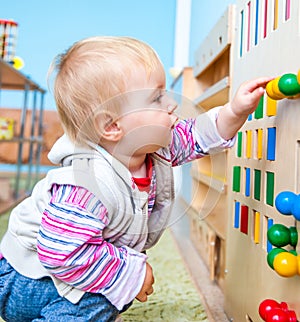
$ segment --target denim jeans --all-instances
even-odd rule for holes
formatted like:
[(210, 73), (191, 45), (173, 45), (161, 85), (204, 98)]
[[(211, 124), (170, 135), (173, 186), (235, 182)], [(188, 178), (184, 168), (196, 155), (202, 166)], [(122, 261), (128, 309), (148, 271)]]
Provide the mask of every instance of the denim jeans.
[[(0, 316), (7, 322), (47, 321), (56, 322), (92, 322), (96, 321), (103, 322), (111, 322), (115, 320), (119, 312), (104, 296), (100, 294), (86, 293), (77, 304), (73, 304), (59, 295), (51, 279), (47, 277), (35, 280), (24, 276), (15, 271), (3, 257), (0, 261)], [(127, 309), (130, 305), (128, 305), (123, 311)]]

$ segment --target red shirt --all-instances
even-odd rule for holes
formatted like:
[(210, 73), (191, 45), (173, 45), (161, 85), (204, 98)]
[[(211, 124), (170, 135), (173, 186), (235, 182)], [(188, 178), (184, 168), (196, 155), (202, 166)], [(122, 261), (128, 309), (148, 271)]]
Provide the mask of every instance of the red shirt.
[(144, 191), (148, 192), (150, 188), (150, 186), (152, 175), (152, 168), (153, 166), (151, 158), (147, 155), (145, 162), (146, 164), (146, 177), (140, 178), (132, 177), (134, 178), (132, 178), (134, 182), (138, 187), (140, 191)]

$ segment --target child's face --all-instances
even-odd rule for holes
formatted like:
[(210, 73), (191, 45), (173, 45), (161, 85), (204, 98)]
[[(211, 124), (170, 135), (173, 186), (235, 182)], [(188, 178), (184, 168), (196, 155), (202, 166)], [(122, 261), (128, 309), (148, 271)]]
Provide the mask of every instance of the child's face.
[(157, 151), (159, 148), (167, 146), (170, 142), (172, 130), (178, 118), (174, 113), (177, 106), (176, 102), (168, 96), (165, 90), (165, 79), (163, 74), (159, 72), (151, 75), (150, 80), (143, 68), (136, 68), (132, 73), (127, 87), (126, 102), (122, 108), (122, 115), (119, 120), (121, 126), (124, 134), (121, 142), (130, 145), (130, 150), (136, 153), (149, 153)]

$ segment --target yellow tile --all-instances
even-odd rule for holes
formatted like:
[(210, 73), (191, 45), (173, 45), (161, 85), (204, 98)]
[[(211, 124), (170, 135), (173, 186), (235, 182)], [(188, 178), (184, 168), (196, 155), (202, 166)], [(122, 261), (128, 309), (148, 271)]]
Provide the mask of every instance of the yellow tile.
[(254, 241), (257, 245), (260, 241), (260, 214), (259, 212), (255, 212), (254, 217), (255, 215), (254, 222)]
[(262, 149), (263, 141), (263, 130), (261, 129), (257, 129), (257, 159), (262, 159), (263, 147)]
[(274, 19), (273, 30), (276, 30), (278, 27), (278, 0), (274, 0)]
[(271, 98), (267, 96), (267, 107), (266, 112), (267, 116), (275, 116), (277, 113), (277, 101), (272, 99)]
[(248, 130), (247, 132), (246, 130), (246, 158), (251, 158), (252, 154), (252, 130)]

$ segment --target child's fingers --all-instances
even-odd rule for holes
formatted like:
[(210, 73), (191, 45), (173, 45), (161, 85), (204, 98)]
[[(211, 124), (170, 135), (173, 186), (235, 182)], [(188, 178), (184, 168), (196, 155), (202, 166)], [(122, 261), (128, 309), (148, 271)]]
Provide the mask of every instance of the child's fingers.
[(274, 77), (261, 77), (250, 81), (246, 83), (245, 84), (245, 90), (251, 92), (252, 92), (257, 89), (261, 87), (263, 87), (264, 88), (267, 84), (268, 82), (274, 79)]
[(254, 89), (251, 94), (254, 98), (260, 98), (264, 93), (264, 89), (263, 87), (259, 87), (255, 89)]
[(259, 87), (247, 95), (249, 100), (248, 99), (249, 105), (250, 106), (252, 106), (256, 108), (258, 104), (259, 100), (260, 100), (264, 93), (264, 89), (263, 87)]

